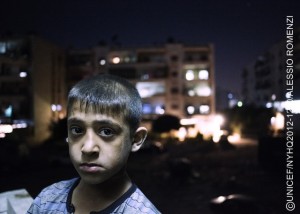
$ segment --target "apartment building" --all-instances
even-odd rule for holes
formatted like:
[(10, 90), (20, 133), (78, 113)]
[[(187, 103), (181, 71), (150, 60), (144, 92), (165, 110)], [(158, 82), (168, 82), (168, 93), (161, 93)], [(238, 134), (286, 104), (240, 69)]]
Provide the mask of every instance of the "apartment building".
[(163, 114), (169, 114), (178, 116), (180, 118), (189, 118), (195, 116), (206, 117), (211, 114), (215, 113), (215, 93), (214, 70), (214, 51), (212, 45), (191, 46), (177, 43), (169, 43), (159, 46), (155, 46), (132, 48), (113, 48), (104, 46), (97, 46), (92, 50), (94, 58), (95, 73), (107, 73), (120, 76), (129, 80), (135, 85), (143, 99), (143, 107), (144, 119), (154, 119)]
[[(272, 103), (285, 101), (288, 97), (287, 90), (286, 90), (288, 86), (286, 80), (287, 80), (286, 63), (286, 40), (277, 43), (273, 45), (267, 50), (263, 53), (253, 62), (247, 66), (245, 68), (242, 75), (243, 82), (242, 87), (243, 101), (247, 104), (253, 104), (258, 106), (271, 107)], [(300, 28), (296, 28), (295, 31), (293, 47), (293, 70), (292, 74), (293, 88), (293, 99), (298, 100), (300, 99)]]
[(1, 109), (0, 114), (0, 120), (2, 124), (7, 123), (17, 128), (20, 123), (27, 127), (31, 130), (29, 143), (38, 143), (48, 138), (50, 134), (49, 129), (51, 121), (56, 120), (65, 116), (66, 91), (65, 86), (65, 52), (57, 46), (41, 38), (34, 36), (27, 36), (17, 37), (11, 36), (0, 38), (0, 105)]

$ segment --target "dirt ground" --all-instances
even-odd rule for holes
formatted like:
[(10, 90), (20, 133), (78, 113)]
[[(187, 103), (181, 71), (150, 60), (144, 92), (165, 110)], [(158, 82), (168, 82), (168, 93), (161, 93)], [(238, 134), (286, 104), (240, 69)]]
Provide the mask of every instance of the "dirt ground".
[[(145, 149), (131, 155), (128, 165), (128, 173), (134, 181), (162, 213), (186, 214), (199, 213), (211, 214), (220, 213), (250, 213), (249, 208), (257, 208), (255, 213), (278, 214), (285, 213), (285, 182), (280, 174), (266, 171), (259, 165), (257, 155), (257, 143), (231, 147), (222, 147), (216, 144), (208, 143), (184, 143), (179, 145), (169, 145), (162, 151), (152, 148)], [(32, 152), (29, 158), (15, 160), (12, 154), (4, 154), (2, 149), (0, 185), (0, 192), (21, 188), (25, 188), (34, 198), (42, 188), (54, 182), (77, 176), (68, 159), (66, 152), (64, 148), (59, 150), (43, 149)], [(233, 194), (243, 194), (247, 199), (228, 204), (214, 205), (211, 200), (219, 196), (227, 196)]]

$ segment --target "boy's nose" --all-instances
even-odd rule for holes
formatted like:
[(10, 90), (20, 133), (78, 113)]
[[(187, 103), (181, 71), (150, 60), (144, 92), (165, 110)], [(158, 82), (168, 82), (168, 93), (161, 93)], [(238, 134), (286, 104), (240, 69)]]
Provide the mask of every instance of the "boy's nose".
[(86, 138), (82, 146), (81, 151), (84, 154), (96, 154), (100, 152), (100, 148), (98, 144), (97, 145), (95, 137), (93, 133), (87, 133)]

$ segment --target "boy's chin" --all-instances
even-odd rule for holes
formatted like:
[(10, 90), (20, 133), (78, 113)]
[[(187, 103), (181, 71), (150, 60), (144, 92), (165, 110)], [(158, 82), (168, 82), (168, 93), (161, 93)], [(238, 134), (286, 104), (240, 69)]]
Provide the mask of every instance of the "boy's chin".
[(104, 183), (110, 179), (102, 176), (96, 176), (92, 175), (94, 176), (81, 175), (80, 178), (81, 176), (81, 180), (84, 184), (93, 185), (99, 185), (103, 183)]
[(123, 173), (123, 171), (119, 171), (118, 173), (114, 174), (105, 174), (107, 173), (99, 174), (84, 174), (80, 173), (81, 180), (86, 184), (91, 185), (100, 185), (105, 183), (107, 184), (110, 182), (114, 183), (115, 182), (122, 182), (123, 178), (125, 181), (127, 178), (126, 173)]
[(100, 185), (104, 183), (110, 182), (114, 183), (117, 182), (121, 182), (128, 179), (128, 177), (126, 171), (126, 166), (124, 166), (120, 169), (108, 170), (104, 170), (100, 172), (85, 172), (79, 169), (76, 169), (81, 178), (81, 180), (84, 184), (93, 185)]

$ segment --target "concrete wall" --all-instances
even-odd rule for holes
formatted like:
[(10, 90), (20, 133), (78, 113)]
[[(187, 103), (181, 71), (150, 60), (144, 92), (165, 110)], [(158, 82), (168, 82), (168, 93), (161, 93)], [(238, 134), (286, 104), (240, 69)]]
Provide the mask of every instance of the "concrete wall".
[(0, 213), (3, 214), (17, 214), (26, 213), (26, 212), (29, 208), (33, 200), (32, 198), (25, 189), (17, 189), (19, 190), (14, 190), (6, 192), (0, 193)]

